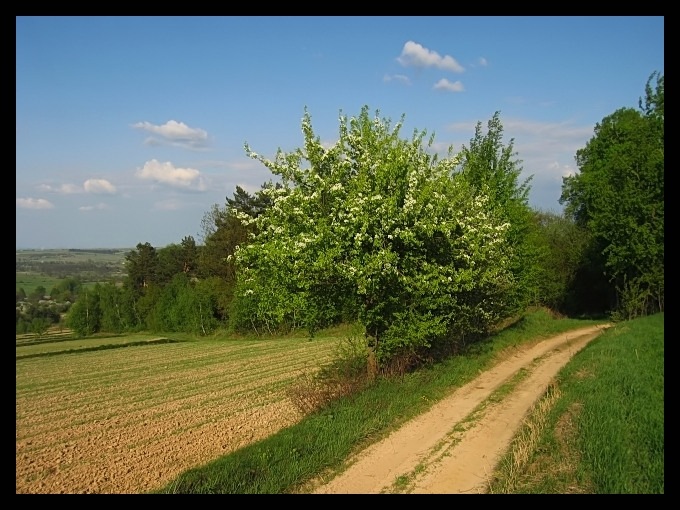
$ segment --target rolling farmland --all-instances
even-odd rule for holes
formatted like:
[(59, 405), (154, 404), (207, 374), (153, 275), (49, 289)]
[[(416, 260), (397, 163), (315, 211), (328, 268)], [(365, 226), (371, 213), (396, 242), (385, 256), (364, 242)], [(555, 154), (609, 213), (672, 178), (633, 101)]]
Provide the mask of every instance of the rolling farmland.
[[(259, 340), (204, 340), (131, 346), (91, 351), (72, 346), (60, 353), (49, 343), (41, 344), (47, 356), (35, 356), (41, 345), (17, 345), (16, 376), (16, 493), (139, 493), (159, 488), (185, 470), (207, 462), (295, 423), (301, 417), (286, 395), (286, 390), (302, 372), (316, 369), (330, 357), (343, 337), (339, 332), (310, 340), (302, 337)], [(110, 339), (97, 339), (103, 346), (115, 343)]]

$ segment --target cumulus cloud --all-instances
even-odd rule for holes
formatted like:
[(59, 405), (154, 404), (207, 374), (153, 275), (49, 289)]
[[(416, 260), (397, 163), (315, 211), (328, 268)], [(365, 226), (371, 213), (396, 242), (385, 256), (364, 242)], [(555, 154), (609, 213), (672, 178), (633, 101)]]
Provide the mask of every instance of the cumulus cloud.
[(99, 203), (99, 204), (92, 206), (83, 206), (79, 207), (79, 210), (82, 211), (103, 210), (109, 208), (107, 204), (103, 203)]
[(396, 60), (404, 67), (414, 66), (415, 67), (433, 67), (444, 70), (460, 73), (464, 72), (464, 68), (452, 57), (448, 55), (442, 56), (435, 51), (430, 50), (415, 42), (411, 41), (407, 41), (404, 46), (401, 54)]
[(105, 179), (87, 179), (82, 186), (68, 183), (57, 186), (53, 186), (48, 184), (43, 184), (38, 187), (38, 189), (44, 192), (48, 192), (60, 194), (77, 194), (81, 193), (102, 194), (115, 194), (117, 190), (115, 186), (109, 181)]
[(412, 84), (410, 80), (407, 76), (399, 74), (394, 74), (396, 75), (386, 75), (382, 78), (384, 82), (397, 81), (404, 84), (408, 85)]
[(146, 121), (133, 124), (133, 128), (140, 129), (151, 133), (157, 136), (148, 138), (145, 143), (149, 145), (160, 145), (167, 144), (192, 149), (198, 149), (205, 148), (208, 143), (208, 135), (205, 130), (198, 128), (191, 128), (184, 123), (171, 120), (162, 125), (155, 125)]
[(452, 92), (460, 92), (464, 91), (464, 87), (461, 81), (451, 82), (445, 78), (441, 78), (433, 87), (434, 89), (451, 91)]
[(88, 179), (83, 183), (83, 188), (87, 193), (100, 194), (114, 194), (116, 191), (116, 187), (107, 180), (103, 179)]
[(54, 207), (52, 203), (47, 200), (40, 198), (16, 198), (16, 207), (20, 208), (29, 209), (50, 209)]
[(38, 187), (41, 191), (50, 192), (62, 194), (70, 194), (83, 193), (83, 188), (74, 184), (63, 184), (59, 186), (52, 186), (48, 184), (43, 184)]
[(203, 178), (198, 170), (191, 168), (182, 168), (176, 167), (170, 162), (161, 163), (154, 158), (144, 164), (144, 166), (138, 170), (136, 174), (138, 178), (156, 182), (180, 189), (203, 191), (207, 188)]

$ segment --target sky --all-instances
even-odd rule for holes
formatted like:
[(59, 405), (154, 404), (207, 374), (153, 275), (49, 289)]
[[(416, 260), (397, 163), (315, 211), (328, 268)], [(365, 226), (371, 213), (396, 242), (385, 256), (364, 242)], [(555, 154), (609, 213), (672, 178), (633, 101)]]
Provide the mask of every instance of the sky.
[(16, 249), (97, 248), (132, 248), (146, 241), (158, 249), (191, 236), (200, 244), (203, 239), (202, 220), (215, 204), (223, 207), (239, 185), (252, 194), (275, 176), (262, 164), (246, 155), (243, 144), (271, 159), (279, 148), (290, 152), (304, 144), (300, 122), (307, 108), (315, 134), (330, 145), (338, 139), (340, 115), (358, 116), (363, 106), (394, 123), (404, 117), (403, 137), (424, 129), (435, 137), (434, 149), (444, 155), (450, 146), (468, 145), (478, 123), (485, 125), (498, 111), (506, 146), (512, 144), (522, 168), (521, 183), (530, 178), (529, 206), (559, 214), (562, 177), (578, 173), (574, 155), (593, 137), (596, 124), (622, 107), (637, 108), (652, 72), (664, 73), (664, 16), (496, 16), (314, 16), (16, 17), (16, 24)]

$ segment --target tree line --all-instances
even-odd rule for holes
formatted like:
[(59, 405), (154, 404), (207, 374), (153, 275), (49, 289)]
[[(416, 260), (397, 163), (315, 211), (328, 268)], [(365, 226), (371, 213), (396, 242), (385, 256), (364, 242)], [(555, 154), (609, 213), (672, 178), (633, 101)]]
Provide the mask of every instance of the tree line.
[(663, 74), (651, 74), (637, 108), (621, 108), (596, 125), (593, 138), (576, 155), (578, 174), (564, 178), (560, 203), (566, 206), (563, 214), (533, 209), (527, 204), (531, 178), (520, 182), (522, 166), (511, 140), (506, 143), (498, 111), (485, 125), (478, 123), (470, 143), (442, 158), (432, 152), (434, 136), (416, 129), (410, 138), (401, 135), (404, 116), (396, 124), (365, 106), (356, 117), (341, 116), (337, 143), (325, 147), (313, 130), (311, 116), (306, 110), (302, 122), (303, 146), (291, 152), (278, 151), (273, 159), (262, 157), (245, 144), (246, 153), (269, 168), (273, 177), (252, 195), (239, 186), (223, 206), (215, 205), (203, 216), (201, 244), (190, 236), (160, 249), (142, 242), (126, 255), (127, 275), (121, 287), (112, 283), (84, 290), (68, 313), (68, 325), (78, 334), (148, 330), (208, 334), (219, 328), (270, 334), (302, 328), (310, 332), (341, 322), (360, 322), (378, 366), (419, 363), (439, 352), (453, 352), (529, 306), (542, 305), (569, 316), (604, 316), (627, 319), (664, 310), (664, 239)]

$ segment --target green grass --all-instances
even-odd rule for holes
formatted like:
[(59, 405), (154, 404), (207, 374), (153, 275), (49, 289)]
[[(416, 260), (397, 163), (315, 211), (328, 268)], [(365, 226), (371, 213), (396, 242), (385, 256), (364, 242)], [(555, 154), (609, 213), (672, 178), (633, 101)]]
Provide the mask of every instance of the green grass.
[(25, 335), (17, 338), (16, 345), (16, 360), (20, 359), (82, 352), (104, 350), (108, 349), (160, 343), (172, 343), (180, 340), (172, 339), (162, 336), (148, 334), (108, 335), (101, 335), (83, 338), (74, 338), (69, 334), (59, 337), (47, 335), (40, 338), (33, 336)]
[[(66, 278), (53, 277), (36, 273), (26, 272), (16, 272), (16, 290), (23, 289), (27, 296), (31, 294), (36, 289), (41, 286), (46, 289), (46, 294), (49, 295), (52, 289), (62, 283)], [(93, 288), (98, 283), (105, 284), (109, 280), (104, 280), (100, 282), (89, 281), (81, 283), (84, 288)]]
[(608, 494), (664, 494), (664, 313), (619, 323), (592, 342), (564, 368), (546, 398), (551, 404), (537, 407), (537, 411), (531, 415), (508, 453), (501, 462), (489, 489), (493, 493), (585, 493)]
[(21, 272), (16, 272), (16, 290), (23, 288), (27, 296), (29, 295), (36, 289), (41, 286), (46, 289), (46, 294), (49, 294), (52, 288), (58, 285), (63, 280), (55, 277), (46, 276), (35, 273)]
[(352, 453), (380, 439), (411, 418), (425, 411), (456, 388), (462, 386), (494, 363), (494, 359), (500, 352), (518, 345), (573, 329), (604, 322), (591, 320), (557, 319), (544, 310), (540, 309), (528, 314), (519, 321), (484, 341), (474, 344), (467, 353), (399, 378), (379, 380), (367, 389), (355, 395), (339, 399), (321, 411), (308, 416), (295, 425), (205, 465), (189, 470), (156, 492), (165, 493), (249, 493), (272, 494), (306, 492), (305, 486), (316, 477), (341, 469), (344, 462)]

